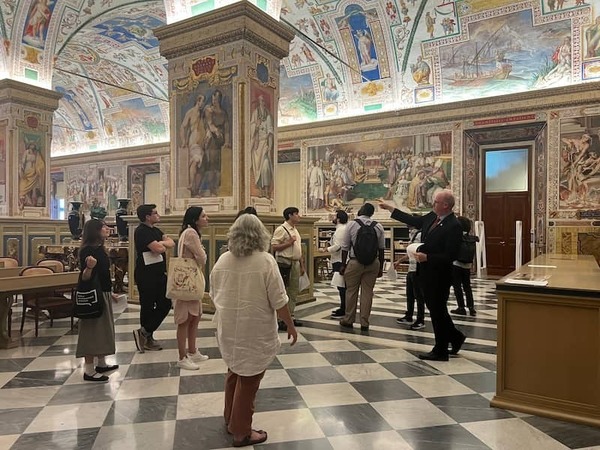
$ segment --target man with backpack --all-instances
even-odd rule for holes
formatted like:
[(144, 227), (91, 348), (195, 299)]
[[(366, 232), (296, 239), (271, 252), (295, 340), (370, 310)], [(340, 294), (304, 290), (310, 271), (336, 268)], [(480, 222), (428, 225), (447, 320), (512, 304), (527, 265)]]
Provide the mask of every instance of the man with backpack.
[(353, 221), (348, 223), (345, 235), (342, 241), (342, 264), (340, 270), (340, 274), (344, 275), (346, 286), (346, 308), (345, 315), (340, 321), (340, 326), (351, 329), (355, 320), (358, 298), (358, 292), (360, 287), (360, 319), (361, 331), (368, 331), (374, 286), (377, 278), (382, 276), (384, 261), (384, 249), (385, 245), (384, 232), (382, 225), (370, 219), (376, 210), (371, 203), (365, 203), (358, 212), (358, 217)]

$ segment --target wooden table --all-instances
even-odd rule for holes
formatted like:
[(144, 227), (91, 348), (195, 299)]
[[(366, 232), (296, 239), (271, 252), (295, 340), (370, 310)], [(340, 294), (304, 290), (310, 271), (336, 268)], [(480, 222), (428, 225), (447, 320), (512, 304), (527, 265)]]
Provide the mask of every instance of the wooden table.
[[(491, 402), (492, 406), (600, 427), (600, 270), (593, 256), (579, 255), (542, 255), (497, 282), (498, 309), (497, 368), (497, 391)], [(549, 277), (547, 287), (508, 284), (505, 279), (528, 273)]]
[[(41, 292), (56, 289), (77, 287), (79, 272), (73, 272), (55, 273), (46, 275), (26, 276), (12, 276), (0, 278), (0, 349), (13, 348), (18, 344), (8, 336), (8, 311), (11, 306), (12, 296), (17, 294)], [(3, 270), (11, 270), (9, 269), (0, 269)]]

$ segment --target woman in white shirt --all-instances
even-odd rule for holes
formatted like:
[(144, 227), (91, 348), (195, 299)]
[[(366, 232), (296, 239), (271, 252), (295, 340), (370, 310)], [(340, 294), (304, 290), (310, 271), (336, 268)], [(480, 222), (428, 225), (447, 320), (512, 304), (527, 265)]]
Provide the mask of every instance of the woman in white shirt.
[(217, 340), (222, 357), (228, 368), (225, 386), (225, 403), (224, 416), (228, 431), (233, 435), (233, 446), (238, 447), (256, 444), (266, 441), (267, 433), (261, 430), (251, 430), (255, 396), (266, 369), (272, 362), (280, 347), (277, 329), (277, 316), (287, 324), (288, 339), (292, 338), (292, 345), (296, 342), (297, 334), (287, 304), (288, 298), (276, 261), (269, 252), (271, 236), (258, 218), (251, 214), (242, 214), (229, 229), (228, 251), (217, 260), (210, 275), (210, 293), (216, 309), (215, 318), (217, 325)]
[[(180, 368), (188, 370), (199, 370), (198, 362), (210, 359), (207, 355), (203, 355), (196, 347), (196, 338), (198, 325), (202, 312), (202, 297), (196, 300), (188, 301), (173, 299), (174, 319), (177, 326), (177, 338), (179, 353), (179, 359), (177, 364)], [(199, 267), (203, 274), (207, 258), (206, 253), (202, 244), (200, 230), (208, 224), (208, 217), (201, 206), (191, 206), (185, 212), (179, 238), (181, 253), (179, 257), (194, 258)]]

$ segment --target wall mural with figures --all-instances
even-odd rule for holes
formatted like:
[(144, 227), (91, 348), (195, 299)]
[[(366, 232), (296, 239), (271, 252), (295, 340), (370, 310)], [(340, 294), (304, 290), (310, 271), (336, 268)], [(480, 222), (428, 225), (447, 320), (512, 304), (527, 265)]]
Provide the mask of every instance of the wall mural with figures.
[(127, 197), (126, 171), (127, 166), (123, 164), (107, 163), (101, 164), (94, 164), (75, 166), (70, 166), (65, 169), (64, 181), (66, 188), (66, 202), (77, 201), (82, 203), (81, 210), (88, 212), (95, 204), (106, 209), (107, 213), (113, 215), (118, 206), (117, 199)]
[(232, 111), (233, 87), (229, 81), (236, 71), (235, 66), (222, 78), (210, 74), (220, 73), (215, 56), (209, 56), (195, 60), (190, 66), (191, 70), (188, 75), (174, 82), (175, 116), (174, 123), (176, 123), (174, 162), (176, 166), (175, 188), (177, 198), (210, 197), (225, 197), (233, 195)]
[(347, 137), (342, 137), (320, 145), (308, 146), (303, 150), (302, 156), (307, 168), (306, 173), (305, 188), (306, 214), (320, 214), (340, 209), (356, 213), (364, 202), (384, 198), (401, 209), (410, 212), (427, 211), (431, 209), (434, 194), (439, 190), (450, 187), (452, 175), (452, 131), (441, 131), (434, 133), (399, 136), (368, 140), (353, 140), (342, 142)]
[(559, 189), (560, 209), (588, 209), (600, 208), (600, 115), (584, 117), (564, 118), (560, 120), (560, 128)]
[(250, 137), (251, 177), (250, 195), (269, 199), (273, 198), (275, 157), (274, 152), (274, 134), (275, 134), (273, 117), (274, 105), (274, 93), (272, 89), (263, 88), (256, 83), (251, 83), (251, 96)]

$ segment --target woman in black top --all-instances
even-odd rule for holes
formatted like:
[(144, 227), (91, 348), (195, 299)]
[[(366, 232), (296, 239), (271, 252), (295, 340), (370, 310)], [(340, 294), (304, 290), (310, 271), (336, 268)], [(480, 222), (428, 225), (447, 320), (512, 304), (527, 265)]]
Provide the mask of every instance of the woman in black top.
[[(79, 320), (79, 330), (76, 357), (85, 357), (84, 372), (84, 381), (108, 381), (108, 376), (102, 374), (117, 369), (118, 365), (108, 365), (104, 357), (115, 353), (115, 335), (111, 296), (112, 285), (110, 273), (110, 265), (108, 255), (103, 245), (110, 232), (108, 226), (101, 220), (93, 219), (85, 223), (79, 255), (82, 274), (82, 280), (86, 281), (97, 277), (97, 282), (101, 289), (103, 297), (99, 300), (104, 302), (102, 315), (97, 318)], [(98, 358), (97, 363), (94, 367), (94, 357)]]

